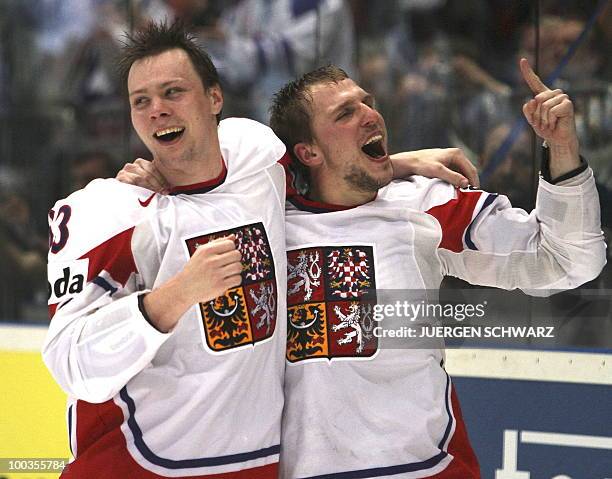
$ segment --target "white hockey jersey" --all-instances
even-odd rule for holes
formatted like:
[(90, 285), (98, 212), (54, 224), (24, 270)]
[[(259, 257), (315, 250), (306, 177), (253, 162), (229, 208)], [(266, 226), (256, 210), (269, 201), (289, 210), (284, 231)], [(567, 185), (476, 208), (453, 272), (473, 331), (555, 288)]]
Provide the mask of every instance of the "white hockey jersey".
[[(284, 172), (277, 163), (286, 149), (266, 126), (247, 119), (227, 119), (219, 125), (220, 144), (225, 166), (222, 176), (211, 182), (182, 187), (166, 197), (113, 180), (97, 180), (56, 204), (50, 213), (51, 240), (49, 258), (50, 309), (53, 317), (43, 352), (43, 359), (62, 388), (69, 394), (68, 420), (73, 461), (64, 472), (64, 477), (93, 478), (222, 477), (226, 479), (277, 478), (283, 394), (284, 351), (286, 332), (286, 268), (284, 222)], [(180, 271), (198, 246), (233, 232), (243, 263), (242, 284), (215, 300), (189, 308), (173, 331), (164, 335), (149, 324), (139, 308), (137, 296), (160, 285)]]
[(507, 198), (480, 191), (460, 190), (438, 180), (415, 177), (410, 181), (394, 182), (381, 190), (374, 201), (351, 209), (333, 208), (296, 196), (289, 198), (295, 206), (287, 210), (286, 223), (288, 258), (288, 332), (281, 465), (282, 478), (367, 478), (371, 477), (469, 479), (480, 478), (477, 461), (470, 447), (450, 378), (445, 371), (443, 349), (391, 349), (372, 333), (374, 324), (359, 301), (366, 290), (437, 290), (444, 275), (455, 275), (474, 284), (525, 289), (542, 295), (553, 289), (573, 288), (598, 276), (605, 262), (605, 246), (600, 226), (599, 203), (592, 173), (589, 169), (560, 187), (540, 180), (536, 210), (530, 214), (510, 207)]

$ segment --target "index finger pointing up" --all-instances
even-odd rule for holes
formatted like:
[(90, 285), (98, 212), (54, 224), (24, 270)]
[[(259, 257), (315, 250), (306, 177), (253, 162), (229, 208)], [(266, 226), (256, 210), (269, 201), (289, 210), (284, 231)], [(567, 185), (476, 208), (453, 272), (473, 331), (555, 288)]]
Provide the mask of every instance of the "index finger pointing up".
[(520, 63), (520, 67), (522, 75), (524, 79), (534, 94), (538, 94), (550, 90), (540, 79), (533, 70), (530, 65), (527, 59), (521, 57)]

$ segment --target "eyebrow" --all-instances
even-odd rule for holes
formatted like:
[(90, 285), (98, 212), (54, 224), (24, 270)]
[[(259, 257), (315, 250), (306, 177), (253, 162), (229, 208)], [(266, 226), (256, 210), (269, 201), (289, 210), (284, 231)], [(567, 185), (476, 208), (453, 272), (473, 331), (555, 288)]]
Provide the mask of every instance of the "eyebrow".
[[(178, 79), (174, 79), (163, 83), (158, 86), (158, 88), (162, 89), (172, 84), (181, 81)], [(130, 97), (137, 94), (145, 93), (147, 90), (147, 88), (140, 88), (142, 89), (135, 90), (129, 94)]]
[[(335, 114), (340, 112), (341, 110), (355, 102), (355, 99), (349, 99), (343, 102), (332, 110), (332, 114)], [(358, 102), (362, 103), (367, 101), (374, 102), (374, 97), (372, 94), (366, 93), (360, 101)]]

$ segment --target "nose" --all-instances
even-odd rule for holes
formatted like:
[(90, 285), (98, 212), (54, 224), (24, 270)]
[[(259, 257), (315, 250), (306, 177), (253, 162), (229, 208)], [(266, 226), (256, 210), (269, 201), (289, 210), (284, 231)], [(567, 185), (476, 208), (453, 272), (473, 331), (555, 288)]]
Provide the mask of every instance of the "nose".
[(149, 115), (151, 120), (155, 120), (162, 117), (169, 116), (171, 112), (166, 102), (161, 98), (157, 97), (153, 97), (150, 104)]
[(363, 103), (362, 106), (362, 113), (363, 111), (362, 122), (363, 126), (369, 126), (378, 124), (380, 116), (379, 112), (375, 109)]

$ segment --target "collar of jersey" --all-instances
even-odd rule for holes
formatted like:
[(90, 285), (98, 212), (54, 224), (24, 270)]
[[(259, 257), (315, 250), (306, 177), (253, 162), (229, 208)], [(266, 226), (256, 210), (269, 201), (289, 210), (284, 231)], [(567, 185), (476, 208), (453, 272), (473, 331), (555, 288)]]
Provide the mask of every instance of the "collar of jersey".
[(347, 206), (321, 202), (309, 199), (299, 193), (296, 187), (295, 177), (290, 164), (294, 161), (287, 152), (285, 154), (278, 162), (285, 169), (286, 185), (286, 199), (297, 209), (314, 213), (324, 213), (348, 210), (361, 205)]
[(227, 168), (224, 161), (222, 159), (222, 171), (217, 177), (207, 181), (199, 183), (189, 185), (185, 185), (174, 187), (170, 189), (169, 195), (188, 194), (200, 194), (208, 192), (212, 190), (222, 184), (225, 180), (227, 176)]
[(324, 213), (348, 210), (361, 205), (349, 206), (339, 205), (311, 200), (298, 194), (288, 195), (286, 199), (298, 209), (314, 213)]

